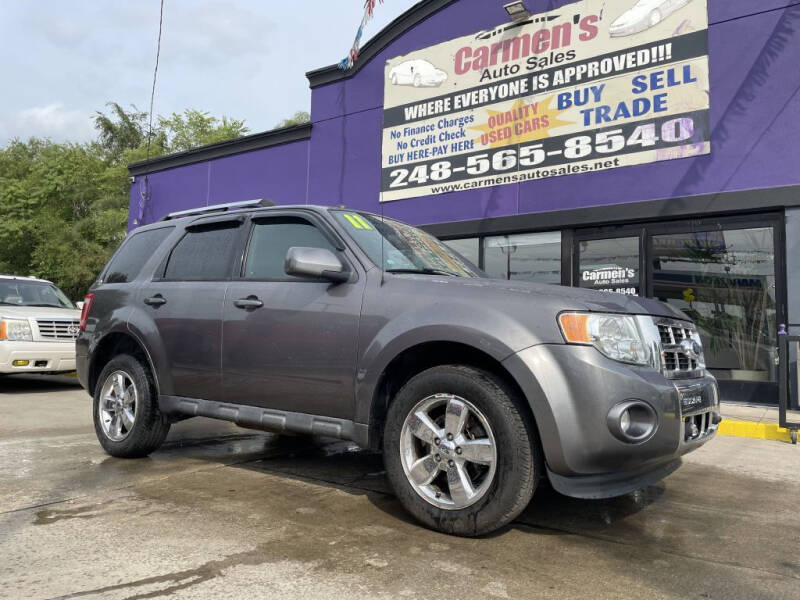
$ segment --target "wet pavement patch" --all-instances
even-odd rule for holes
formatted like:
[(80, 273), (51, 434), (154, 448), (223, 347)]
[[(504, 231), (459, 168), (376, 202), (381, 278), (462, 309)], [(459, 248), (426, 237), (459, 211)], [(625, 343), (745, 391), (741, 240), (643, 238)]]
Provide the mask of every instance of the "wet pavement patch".
[(102, 507), (110, 503), (103, 503), (99, 505), (85, 505), (70, 509), (58, 508), (41, 510), (35, 513), (35, 518), (32, 525), (46, 525), (55, 523), (59, 521), (71, 519), (90, 519), (101, 515), (103, 511)]
[[(711, 442), (664, 482), (619, 498), (596, 501), (568, 499), (542, 484), (533, 501), (515, 523), (484, 539), (453, 538), (422, 528), (408, 516), (389, 488), (381, 456), (356, 449), (353, 444), (298, 437), (279, 437), (198, 420), (177, 424), (164, 448), (146, 460), (122, 461), (104, 455), (88, 427), (81, 433), (40, 433), (0, 439), (0, 598), (99, 598), (113, 600), (155, 598), (206, 598), (397, 599), (470, 595), (489, 598), (716, 598), (721, 599), (798, 598), (800, 563), (795, 558), (800, 526), (796, 505), (800, 487), (796, 474), (799, 454), (772, 442), (726, 438)], [(52, 399), (60, 407), (73, 401), (77, 415), (87, 398), (76, 394), (73, 400)], [(7, 415), (24, 415), (23, 404), (4, 404)], [(19, 429), (17, 421), (0, 426)]]

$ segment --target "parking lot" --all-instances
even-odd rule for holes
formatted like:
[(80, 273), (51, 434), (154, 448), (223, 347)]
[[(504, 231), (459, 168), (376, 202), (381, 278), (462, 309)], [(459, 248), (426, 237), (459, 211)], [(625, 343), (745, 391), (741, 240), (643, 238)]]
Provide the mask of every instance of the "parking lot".
[(512, 526), (484, 539), (460, 539), (425, 530), (413, 523), (390, 493), (380, 458), (345, 443), (298, 437), (279, 437), (197, 418), (174, 426), (166, 445), (150, 458), (128, 462), (104, 455), (92, 432), (90, 399), (72, 378), (16, 378), (0, 379), (0, 598), (304, 598), (579, 598), (800, 598), (799, 456), (797, 448), (777, 442), (721, 437), (687, 458), (684, 467), (657, 486), (620, 498), (603, 501), (572, 501), (542, 486), (530, 506)]

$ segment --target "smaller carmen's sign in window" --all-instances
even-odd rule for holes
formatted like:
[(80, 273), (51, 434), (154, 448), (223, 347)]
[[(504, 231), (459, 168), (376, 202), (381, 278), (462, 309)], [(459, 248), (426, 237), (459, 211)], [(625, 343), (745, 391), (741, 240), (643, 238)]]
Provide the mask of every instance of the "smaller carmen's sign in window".
[(634, 237), (582, 241), (579, 246), (580, 258), (579, 285), (584, 288), (630, 295), (640, 295), (640, 272), (639, 238)]

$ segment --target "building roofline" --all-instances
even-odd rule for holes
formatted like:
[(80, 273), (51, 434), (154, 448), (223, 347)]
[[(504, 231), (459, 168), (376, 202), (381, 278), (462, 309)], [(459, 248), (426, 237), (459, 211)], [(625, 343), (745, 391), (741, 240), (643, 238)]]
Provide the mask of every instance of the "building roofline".
[(252, 151), (287, 143), (309, 139), (312, 127), (311, 123), (307, 123), (263, 132), (200, 147), (190, 150), (158, 157), (145, 161), (140, 161), (128, 165), (128, 171), (133, 176), (142, 175), (177, 167), (183, 166)]
[(358, 59), (353, 67), (345, 71), (340, 69), (337, 64), (331, 65), (307, 72), (306, 76), (312, 89), (317, 87), (353, 77), (373, 58), (396, 39), (428, 17), (451, 4), (457, 0), (422, 0), (394, 20), (367, 42), (363, 46), (360, 50)]

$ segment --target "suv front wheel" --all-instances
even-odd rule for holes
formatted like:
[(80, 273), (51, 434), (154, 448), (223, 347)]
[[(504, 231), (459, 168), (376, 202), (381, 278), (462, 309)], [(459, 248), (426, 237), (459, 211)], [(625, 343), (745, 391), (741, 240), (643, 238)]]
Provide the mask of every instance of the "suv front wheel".
[(541, 472), (541, 461), (533, 425), (514, 401), (514, 394), (504, 382), (487, 372), (471, 367), (453, 365), (435, 367), (416, 375), (403, 386), (390, 406), (384, 433), (384, 458), (388, 476), (398, 497), (407, 510), (426, 526), (446, 533), (467, 536), (486, 534), (507, 524), (522, 512), (531, 499)]
[(102, 370), (95, 388), (93, 410), (95, 431), (99, 441), (107, 453), (113, 456), (123, 458), (137, 458), (146, 456), (161, 446), (169, 431), (170, 424), (159, 411), (153, 383), (148, 368), (132, 355), (119, 355), (112, 359)]

